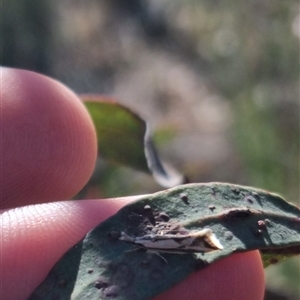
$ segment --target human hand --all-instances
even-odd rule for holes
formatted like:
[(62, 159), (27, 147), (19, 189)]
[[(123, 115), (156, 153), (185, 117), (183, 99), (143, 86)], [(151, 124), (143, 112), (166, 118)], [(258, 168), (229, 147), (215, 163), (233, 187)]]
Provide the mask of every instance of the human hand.
[[(116, 212), (123, 206), (137, 197), (130, 197), (106, 200), (60, 201), (70, 198), (82, 188), (92, 173), (96, 157), (96, 135), (90, 118), (80, 100), (67, 88), (56, 81), (32, 72), (6, 68), (1, 68), (1, 148), (0, 201), (2, 210), (0, 239), (1, 243), (0, 288), (0, 300), (25, 300), (45, 278), (53, 266), (67, 250), (80, 241), (87, 232)], [(264, 275), (260, 257), (257, 251), (236, 254), (217, 262), (205, 269), (195, 273), (171, 289), (156, 297), (155, 300), (170, 299), (216, 299), (220, 300), (231, 299), (256, 300), (263, 299), (264, 289)]]

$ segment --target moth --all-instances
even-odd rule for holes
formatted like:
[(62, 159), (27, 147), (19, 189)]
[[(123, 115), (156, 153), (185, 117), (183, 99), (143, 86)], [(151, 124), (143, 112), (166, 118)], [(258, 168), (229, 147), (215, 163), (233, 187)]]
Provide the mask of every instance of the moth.
[(216, 250), (222, 250), (223, 248), (220, 242), (210, 228), (206, 228), (199, 231), (191, 231), (185, 234), (170, 234), (162, 232), (157, 234), (153, 233), (142, 236), (137, 237), (131, 236), (122, 231), (120, 235), (119, 240), (131, 243), (136, 245), (147, 250), (158, 252), (171, 253), (181, 254), (190, 253), (201, 253), (208, 252)]

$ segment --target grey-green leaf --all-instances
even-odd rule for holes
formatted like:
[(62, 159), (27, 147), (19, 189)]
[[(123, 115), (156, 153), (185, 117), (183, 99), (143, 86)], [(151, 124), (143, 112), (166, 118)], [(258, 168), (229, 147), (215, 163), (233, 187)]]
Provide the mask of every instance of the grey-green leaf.
[[(191, 273), (235, 252), (239, 252), (257, 249), (261, 249), (267, 252), (268, 264), (275, 256), (278, 260), (278, 250), (285, 251), (285, 255), (300, 253), (300, 210), (277, 195), (253, 188), (221, 183), (211, 183), (209, 184), (192, 184), (180, 186), (151, 195), (144, 196), (139, 200), (123, 208), (116, 214), (87, 234), (83, 241), (70, 250), (53, 269), (43, 284), (36, 290), (30, 299), (114, 299), (118, 300), (137, 299), (149, 299), (178, 283)], [(206, 227), (211, 228), (225, 249), (206, 253), (176, 254), (161, 253), (164, 259), (157, 255), (137, 250), (135, 245), (119, 240), (120, 231), (124, 231), (133, 236), (140, 236), (157, 230), (188, 230), (200, 230)]]

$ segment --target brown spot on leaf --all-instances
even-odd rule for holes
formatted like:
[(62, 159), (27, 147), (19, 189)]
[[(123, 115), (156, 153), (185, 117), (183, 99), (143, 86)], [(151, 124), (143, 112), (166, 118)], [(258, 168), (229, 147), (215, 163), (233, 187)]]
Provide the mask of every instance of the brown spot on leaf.
[(256, 200), (253, 196), (249, 196), (249, 195), (245, 197), (244, 200), (251, 204), (253, 204)]
[(109, 285), (108, 281), (104, 279), (100, 278), (97, 280), (96, 279), (94, 286), (98, 289), (100, 289), (108, 287)]
[(188, 196), (186, 193), (181, 193), (180, 195), (180, 199), (187, 205), (189, 205)]
[(208, 208), (212, 211), (214, 211), (216, 207), (213, 205), (209, 205)]
[(259, 227), (264, 228), (266, 226), (265, 221), (261, 220), (260, 220), (257, 222)]
[(240, 190), (235, 187), (233, 189), (232, 187), (232, 192), (236, 194), (240, 194)]

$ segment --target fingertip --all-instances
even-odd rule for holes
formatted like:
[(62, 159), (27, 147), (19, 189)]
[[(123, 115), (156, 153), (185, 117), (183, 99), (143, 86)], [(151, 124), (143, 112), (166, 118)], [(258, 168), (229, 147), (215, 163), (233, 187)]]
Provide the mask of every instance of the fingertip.
[(180, 283), (169, 290), (161, 294), (154, 298), (155, 300), (159, 300), (174, 299), (172, 300), (189, 299), (191, 300), (196, 299), (225, 300), (239, 299), (248, 300), (261, 300), (264, 298), (265, 280), (263, 267), (260, 255), (258, 251), (252, 251), (248, 252), (235, 254), (214, 263), (210, 266), (191, 275), (185, 280)]
[(1, 68), (2, 87), (1, 91), (1, 110), (2, 154), (1, 167), (2, 175), (0, 180), (1, 192), (1, 208), (12, 207), (35, 203), (52, 201), (70, 198), (82, 188), (89, 178), (94, 168), (97, 153), (96, 134), (92, 121), (80, 100), (70, 89), (53, 79), (30, 71), (6, 68)]

